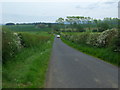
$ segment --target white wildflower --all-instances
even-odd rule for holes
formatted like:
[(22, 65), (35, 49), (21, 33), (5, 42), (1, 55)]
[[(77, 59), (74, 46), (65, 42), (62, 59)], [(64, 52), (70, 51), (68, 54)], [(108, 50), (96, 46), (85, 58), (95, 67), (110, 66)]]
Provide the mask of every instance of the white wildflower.
[(16, 33), (12, 33), (16, 36), (19, 34)]

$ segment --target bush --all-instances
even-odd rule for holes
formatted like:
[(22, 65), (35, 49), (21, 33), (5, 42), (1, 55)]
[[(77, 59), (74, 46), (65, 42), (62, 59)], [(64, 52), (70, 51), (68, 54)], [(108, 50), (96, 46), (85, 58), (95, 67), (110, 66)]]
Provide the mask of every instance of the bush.
[(89, 33), (83, 32), (81, 33), (76, 35), (68, 34), (61, 34), (63, 37), (67, 39), (76, 43), (84, 43), (85, 44), (87, 40), (88, 36), (89, 38)]
[(16, 52), (17, 54), (18, 50), (19, 52), (22, 47), (23, 47), (21, 43), (21, 39), (18, 35), (18, 33), (15, 33), (10, 30), (6, 28), (3, 28), (2, 35), (2, 55), (3, 63), (5, 63), (5, 61), (11, 57), (13, 57)]
[(99, 23), (98, 26), (98, 31), (101, 32), (105, 31), (105, 30), (109, 29), (109, 27), (108, 23), (102, 22), (103, 23)]
[(112, 40), (113, 38), (118, 36), (118, 30), (116, 29), (110, 29), (112, 30), (107, 30), (101, 33), (97, 39), (97, 43), (98, 42), (97, 46), (102, 47), (106, 47), (110, 45), (111, 42), (112, 44)]
[(50, 36), (39, 35), (39, 32), (38, 34), (34, 33), (17, 33), (12, 31), (8, 28), (6, 28), (4, 27), (2, 31), (2, 57), (3, 61), (2, 59), (3, 63), (4, 63), (9, 59), (14, 56), (20, 51), (21, 51), (22, 48), (29, 48), (29, 47), (31, 48), (40, 47), (43, 43), (48, 41), (50, 38)]
[[(30, 33), (32, 34), (28, 33), (21, 33), (22, 35), (25, 47), (34, 47), (38, 46), (44, 42), (45, 42), (51, 38), (48, 36), (42, 36), (38, 34), (36, 34)], [(37, 43), (36, 44), (36, 42), (37, 42)]]
[(120, 52), (120, 38), (119, 34), (117, 35), (111, 40), (110, 47), (112, 50), (112, 51), (119, 52)]
[(77, 27), (76, 25), (77, 31), (82, 32), (84, 32), (85, 31), (83, 27), (81, 25), (77, 25)]
[(93, 29), (92, 32), (97, 32), (97, 29)]
[(97, 37), (101, 34), (97, 33), (91, 33), (88, 38), (86, 43), (93, 46), (97, 46)]
[(83, 33), (79, 34), (81, 35), (76, 35), (77, 37), (76, 36), (77, 40), (77, 43), (86, 44), (86, 42), (89, 36), (89, 33), (85, 33), (87, 32)]
[(76, 43), (81, 44), (88, 44), (92, 46), (103, 47), (108, 47), (112, 49), (114, 51), (120, 51), (120, 42), (119, 44), (120, 40), (120, 36), (118, 34), (118, 29), (111, 29), (107, 30), (101, 33), (85, 33), (87, 32), (76, 34), (64, 34), (62, 33), (61, 35), (68, 40), (69, 40)]

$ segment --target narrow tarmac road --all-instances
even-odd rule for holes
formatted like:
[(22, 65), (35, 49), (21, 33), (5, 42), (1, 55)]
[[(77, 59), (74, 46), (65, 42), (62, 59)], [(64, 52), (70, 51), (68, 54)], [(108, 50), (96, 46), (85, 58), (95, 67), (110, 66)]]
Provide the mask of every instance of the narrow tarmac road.
[(91, 56), (87, 55), (72, 48), (62, 42), (60, 38), (55, 38), (51, 59), (48, 72), (46, 83), (46, 88), (118, 88), (118, 69), (117, 67), (103, 61)]

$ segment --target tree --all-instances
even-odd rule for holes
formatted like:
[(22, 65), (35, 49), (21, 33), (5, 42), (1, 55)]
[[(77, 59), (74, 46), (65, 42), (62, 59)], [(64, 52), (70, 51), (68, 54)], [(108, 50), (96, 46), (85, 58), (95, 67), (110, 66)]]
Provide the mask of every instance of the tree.
[(99, 23), (98, 27), (98, 31), (101, 32), (105, 31), (105, 30), (109, 29), (109, 24), (104, 22), (100, 23)]
[(56, 21), (58, 24), (56, 28), (57, 33), (61, 28), (65, 28), (64, 25), (64, 18), (61, 18), (61, 17), (56, 20)]
[(60, 24), (64, 24), (64, 18), (59, 18), (55, 21)]
[(77, 24), (77, 28), (76, 26), (78, 32), (84, 32), (85, 31), (82, 25), (80, 23), (78, 26)]
[(16, 25), (13, 23), (6, 23), (6, 25)]
[(52, 27), (51, 23), (48, 23), (48, 27), (51, 28)]
[(93, 20), (96, 25), (97, 29), (92, 31), (94, 31), (94, 32), (98, 31), (98, 21), (99, 20), (95, 19)]
[[(82, 28), (82, 24), (83, 24), (84, 18), (83, 16), (67, 16), (66, 22), (68, 22), (70, 24), (70, 27), (72, 28), (72, 31), (73, 29), (77, 29), (77, 31), (80, 31), (81, 30), (82, 32), (83, 28)], [(82, 30), (81, 30), (82, 29)]]

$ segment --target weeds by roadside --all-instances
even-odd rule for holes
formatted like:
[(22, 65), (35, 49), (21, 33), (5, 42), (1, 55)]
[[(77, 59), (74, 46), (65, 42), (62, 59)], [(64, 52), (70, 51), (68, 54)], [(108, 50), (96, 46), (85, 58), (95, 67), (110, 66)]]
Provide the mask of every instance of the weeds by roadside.
[[(23, 32), (24, 33), (19, 33), (21, 37), (22, 40), (22, 44), (20, 40), (20, 42), (22, 47), (20, 51), (14, 52), (14, 53), (13, 57), (9, 57), (5, 59), (5, 63), (3, 65), (3, 71), (2, 76), (3, 79), (2, 84), (3, 88), (43, 88), (44, 86), (45, 79), (46, 73), (48, 66), (48, 64), (51, 52), (53, 40), (54, 36), (50, 34), (47, 34), (46, 36), (46, 32), (39, 32), (35, 33)], [(8, 39), (6, 39), (8, 42), (5, 43), (7, 43), (9, 42), (9, 35), (13, 35), (13, 32), (10, 33), (6, 31), (7, 33), (6, 38), (8, 37)], [(14, 42), (13, 44), (9, 44), (10, 47), (15, 47), (16, 45)], [(8, 49), (6, 52), (10, 53), (12, 51), (11, 48), (8, 52)], [(4, 45), (4, 49), (5, 51), (7, 47), (8, 47), (8, 45), (5, 47)], [(10, 40), (15, 39), (14, 37), (10, 37), (12, 38)], [(8, 54), (4, 53), (5, 54), (4, 56)], [(4, 40), (3, 41), (4, 43)]]

